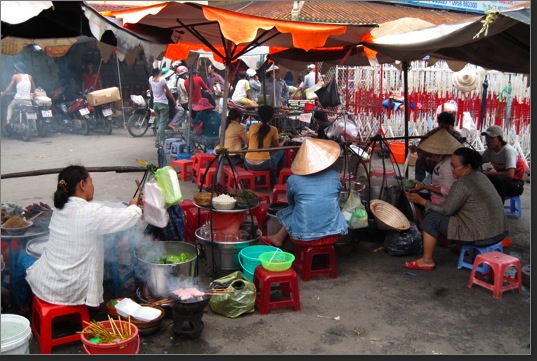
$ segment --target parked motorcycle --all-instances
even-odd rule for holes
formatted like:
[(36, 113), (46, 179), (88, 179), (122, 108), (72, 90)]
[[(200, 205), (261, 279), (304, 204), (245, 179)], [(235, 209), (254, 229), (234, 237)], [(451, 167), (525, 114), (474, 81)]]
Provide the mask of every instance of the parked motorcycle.
[(66, 94), (67, 84), (66, 86), (62, 86), (54, 90), (52, 100), (52, 108), (51, 108), (53, 115), (52, 127), (59, 131), (66, 133), (74, 133), (86, 135), (89, 133), (88, 123), (85, 117), (89, 114), (85, 99), (77, 96), (75, 99), (71, 99)]
[(41, 137), (45, 137), (49, 132), (52, 128), (52, 122), (53, 118), (52, 109), (52, 100), (45, 95), (37, 95), (37, 88), (36, 90), (36, 95), (33, 100), (34, 107), (36, 108), (37, 119), (36, 124), (37, 130), (37, 134)]
[[(133, 103), (133, 113), (129, 118), (127, 122), (127, 129), (130, 135), (134, 137), (140, 137), (146, 134), (147, 131), (154, 121), (155, 115), (154, 111), (148, 105), (145, 99), (140, 95), (131, 95), (130, 97)], [(154, 134), (156, 131), (153, 127)]]
[(112, 132), (112, 118), (113, 112), (112, 107), (112, 103), (108, 103), (100, 105), (90, 105), (88, 102), (88, 94), (93, 91), (93, 86), (84, 91), (84, 97), (89, 113), (85, 118), (87, 120), (88, 124), (90, 130), (102, 129), (106, 135), (110, 135)]

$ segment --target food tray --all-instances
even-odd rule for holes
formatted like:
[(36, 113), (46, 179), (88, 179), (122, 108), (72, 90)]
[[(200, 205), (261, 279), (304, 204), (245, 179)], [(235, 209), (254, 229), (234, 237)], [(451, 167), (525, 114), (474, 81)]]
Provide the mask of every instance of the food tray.
[(244, 212), (257, 207), (258, 205), (259, 207), (259, 202), (258, 202), (251, 207), (249, 208), (237, 208), (237, 206), (236, 205), (234, 209), (228, 210), (227, 210), (212, 208), (209, 206), (204, 206), (197, 204), (194, 200), (193, 203), (196, 207), (203, 209), (207, 209), (206, 210), (219, 212), (226, 213), (233, 213)]

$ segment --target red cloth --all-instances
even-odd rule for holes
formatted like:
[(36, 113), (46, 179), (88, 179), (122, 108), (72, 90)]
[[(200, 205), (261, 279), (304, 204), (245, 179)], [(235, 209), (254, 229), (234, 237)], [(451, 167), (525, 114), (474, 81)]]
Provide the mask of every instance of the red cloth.
[(85, 72), (82, 76), (83, 81), (86, 89), (91, 87), (92, 85), (93, 87), (92, 91), (99, 90), (101, 89), (99, 85), (100, 85), (99, 80), (98, 82), (99, 77), (100, 76), (96, 73), (91, 74), (91, 75)]

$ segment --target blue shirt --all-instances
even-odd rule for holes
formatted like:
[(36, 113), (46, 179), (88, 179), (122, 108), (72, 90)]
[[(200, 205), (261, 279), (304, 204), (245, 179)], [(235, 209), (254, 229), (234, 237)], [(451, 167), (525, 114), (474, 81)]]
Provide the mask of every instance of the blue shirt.
[(339, 194), (342, 187), (338, 172), (330, 168), (323, 171), (309, 175), (291, 175), (287, 180), (287, 197), (289, 206), (277, 212), (276, 217), (294, 239), (303, 241), (314, 240), (330, 235), (339, 234), (348, 234), (347, 224), (342, 214), (338, 201)]

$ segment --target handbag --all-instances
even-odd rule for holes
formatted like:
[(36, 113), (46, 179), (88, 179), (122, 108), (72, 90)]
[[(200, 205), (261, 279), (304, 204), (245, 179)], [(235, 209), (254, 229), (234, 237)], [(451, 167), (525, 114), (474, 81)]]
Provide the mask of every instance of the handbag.
[(341, 104), (338, 91), (336, 82), (332, 79), (328, 84), (315, 91), (318, 97), (318, 101), (319, 101), (323, 108), (335, 107)]
[(198, 136), (202, 135), (203, 131), (204, 122), (200, 121), (197, 123), (192, 125), (193, 129), (192, 132), (193, 134)]

